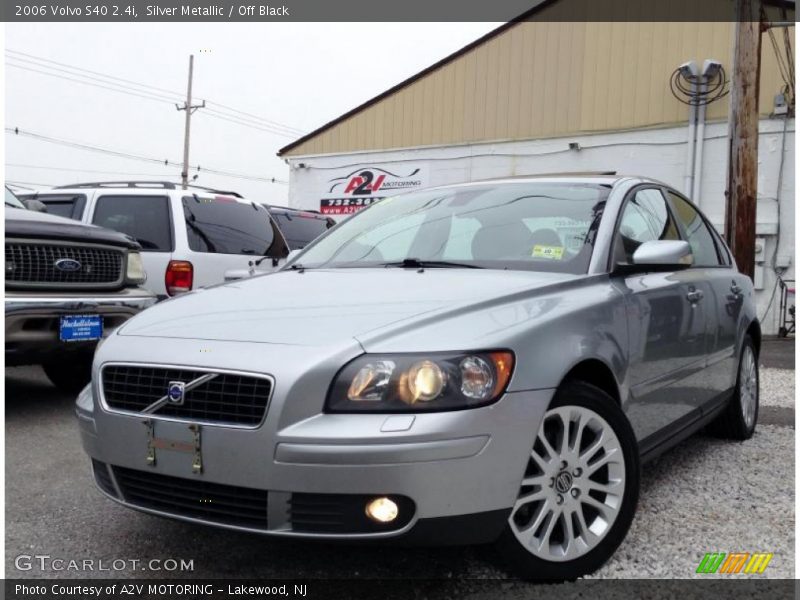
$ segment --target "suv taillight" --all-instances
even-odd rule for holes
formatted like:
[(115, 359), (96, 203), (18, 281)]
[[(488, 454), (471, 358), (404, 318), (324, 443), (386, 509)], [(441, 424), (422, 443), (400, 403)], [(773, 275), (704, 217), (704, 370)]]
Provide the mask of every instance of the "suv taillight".
[(170, 261), (167, 267), (165, 275), (165, 283), (167, 294), (171, 296), (191, 291), (193, 283), (193, 266), (191, 262), (185, 261)]

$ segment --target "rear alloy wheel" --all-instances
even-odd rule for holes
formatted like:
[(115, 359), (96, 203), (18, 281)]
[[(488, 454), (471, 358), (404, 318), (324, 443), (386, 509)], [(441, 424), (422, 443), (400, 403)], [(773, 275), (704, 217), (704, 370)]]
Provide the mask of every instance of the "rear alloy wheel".
[(608, 560), (624, 537), (632, 521), (638, 497), (639, 479), (638, 448), (630, 425), (612, 398), (594, 386), (581, 383), (569, 383), (560, 390), (544, 417), (532, 449), (516, 502), (511, 511), (506, 529), (498, 543), (501, 551), (521, 577), (533, 579), (564, 580), (579, 577), (595, 570)]
[(757, 354), (751, 337), (747, 334), (743, 341), (737, 375), (736, 385), (731, 399), (725, 410), (709, 425), (708, 430), (718, 436), (742, 441), (750, 438), (754, 433), (758, 417), (759, 407), (759, 376)]

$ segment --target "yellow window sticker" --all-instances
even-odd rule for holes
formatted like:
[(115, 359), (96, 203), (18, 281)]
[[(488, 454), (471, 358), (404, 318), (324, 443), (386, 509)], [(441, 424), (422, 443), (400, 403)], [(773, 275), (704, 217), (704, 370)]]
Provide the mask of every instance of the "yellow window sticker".
[(561, 260), (563, 256), (564, 248), (557, 246), (535, 245), (532, 250), (531, 254), (533, 258), (549, 259), (554, 260)]

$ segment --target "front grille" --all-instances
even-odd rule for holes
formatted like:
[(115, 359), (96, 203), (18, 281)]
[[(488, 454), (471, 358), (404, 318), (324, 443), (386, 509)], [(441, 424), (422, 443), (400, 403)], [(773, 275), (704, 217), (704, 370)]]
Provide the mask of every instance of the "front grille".
[[(44, 284), (60, 288), (81, 287), (93, 287), (106, 288), (121, 285), (123, 278), (123, 251), (99, 247), (11, 242), (6, 244), (5, 271), (7, 284), (19, 286), (39, 286)], [(66, 270), (56, 267), (56, 262), (62, 259), (68, 259), (73, 262), (65, 261), (76, 270)]]
[(289, 517), (292, 531), (307, 533), (324, 533), (331, 534), (354, 533), (373, 533), (400, 529), (409, 523), (413, 516), (415, 509), (413, 501), (406, 497), (393, 495), (389, 496), (398, 506), (398, 517), (393, 521), (387, 524), (374, 522), (366, 516), (365, 508), (368, 502), (377, 497), (373, 495), (351, 494), (331, 494), (293, 493), (289, 502)]
[(267, 491), (208, 482), (202, 479), (187, 479), (114, 466), (113, 473), (125, 501), (133, 505), (175, 515), (196, 518), (215, 523), (261, 529), (267, 529)]
[[(183, 405), (167, 403), (151, 414), (158, 416), (165, 416), (197, 421), (254, 426), (261, 422), (265, 413), (271, 391), (271, 382), (267, 379), (243, 375), (219, 373), (214, 378), (184, 393)], [(102, 372), (103, 393), (107, 405), (113, 409), (135, 412), (139, 412), (166, 396), (171, 382), (188, 383), (210, 373), (186, 369), (134, 366), (111, 365), (105, 367)]]
[(117, 498), (117, 493), (112, 482), (107, 465), (104, 463), (96, 460), (92, 457), (92, 466), (95, 479), (100, 489)]

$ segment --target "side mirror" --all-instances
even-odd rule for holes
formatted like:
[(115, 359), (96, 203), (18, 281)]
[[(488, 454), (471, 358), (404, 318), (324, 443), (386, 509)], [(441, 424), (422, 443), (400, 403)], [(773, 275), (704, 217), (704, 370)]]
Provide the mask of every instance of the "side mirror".
[(38, 200), (34, 199), (27, 199), (22, 201), (26, 208), (33, 211), (37, 212), (41, 212), (45, 213), (48, 212), (46, 204)]
[(690, 245), (684, 240), (655, 240), (642, 243), (633, 254), (633, 263), (630, 270), (637, 271), (655, 271), (676, 270), (690, 267), (694, 263)]

